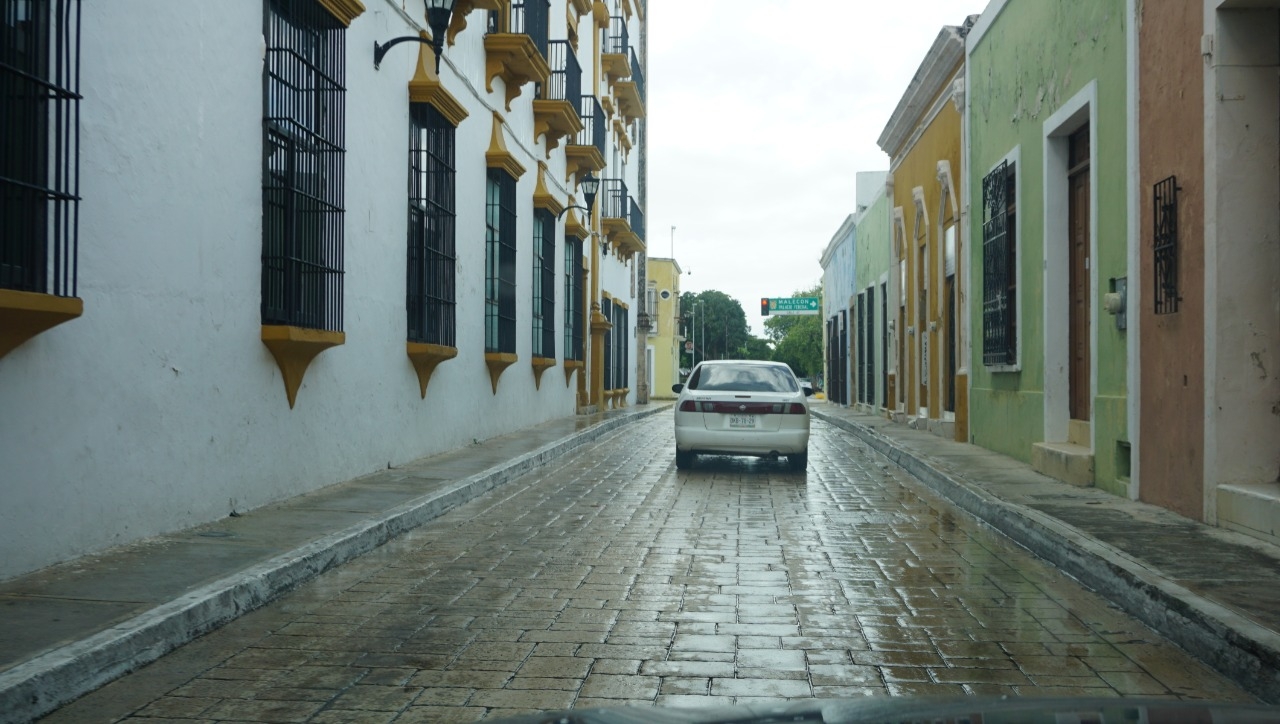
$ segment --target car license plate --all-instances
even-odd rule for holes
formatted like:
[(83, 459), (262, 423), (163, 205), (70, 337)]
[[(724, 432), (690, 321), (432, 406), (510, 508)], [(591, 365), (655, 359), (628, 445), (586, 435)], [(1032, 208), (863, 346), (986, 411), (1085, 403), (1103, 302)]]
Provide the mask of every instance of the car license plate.
[(752, 414), (733, 414), (729, 416), (729, 428), (755, 429), (756, 425), (756, 415)]

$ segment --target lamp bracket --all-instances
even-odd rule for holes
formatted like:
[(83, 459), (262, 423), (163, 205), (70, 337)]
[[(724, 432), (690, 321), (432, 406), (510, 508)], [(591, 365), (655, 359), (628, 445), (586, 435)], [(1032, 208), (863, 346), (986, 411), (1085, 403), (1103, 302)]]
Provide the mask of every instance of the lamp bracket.
[[(393, 47), (404, 42), (413, 41), (428, 45), (434, 46), (433, 40), (417, 36), (403, 36), (390, 40), (385, 44), (381, 44), (375, 41), (374, 48), (374, 64), (375, 70), (379, 69), (381, 61), (388, 51)], [(437, 49), (437, 72), (439, 61), (439, 52)]]

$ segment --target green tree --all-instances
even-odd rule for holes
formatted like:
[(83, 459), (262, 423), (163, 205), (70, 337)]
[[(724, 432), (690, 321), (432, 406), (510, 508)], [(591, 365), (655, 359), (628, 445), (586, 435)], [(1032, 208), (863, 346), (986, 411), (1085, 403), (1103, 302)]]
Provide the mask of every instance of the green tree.
[(768, 340), (752, 336), (745, 343), (741, 357), (745, 359), (773, 360), (773, 348)]
[[(765, 322), (766, 334), (775, 342), (773, 359), (789, 364), (797, 376), (815, 378), (823, 371), (822, 322), (820, 315), (784, 315), (769, 317)], [(822, 297), (822, 287), (819, 283), (812, 289), (793, 292), (793, 297)]]
[(692, 362), (707, 359), (731, 359), (744, 357), (747, 343), (751, 337), (742, 307), (735, 299), (720, 291), (707, 290), (696, 294), (688, 292), (681, 295), (680, 306), (686, 340), (695, 342), (696, 360), (682, 350), (681, 367), (689, 368)]

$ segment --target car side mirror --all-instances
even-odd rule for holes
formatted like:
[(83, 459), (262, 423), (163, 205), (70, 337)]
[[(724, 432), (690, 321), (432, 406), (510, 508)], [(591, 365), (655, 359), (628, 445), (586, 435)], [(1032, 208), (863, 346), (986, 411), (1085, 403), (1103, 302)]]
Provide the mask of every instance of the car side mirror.
[(807, 397), (814, 396), (815, 392), (812, 387), (802, 386), (802, 390), (805, 396)]
[(682, 392), (684, 388), (684, 384), (680, 383), (675, 383), (677, 384), (673, 384), (671, 388), (673, 392), (678, 393)]

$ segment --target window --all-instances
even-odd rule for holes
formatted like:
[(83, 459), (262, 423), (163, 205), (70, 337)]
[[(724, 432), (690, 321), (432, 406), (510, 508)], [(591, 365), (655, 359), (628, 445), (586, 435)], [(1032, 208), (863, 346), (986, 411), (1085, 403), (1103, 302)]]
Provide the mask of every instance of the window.
[(658, 295), (656, 285), (650, 282), (647, 287), (645, 312), (650, 316), (650, 334), (655, 335), (660, 334), (659, 326), (658, 303)]
[(1016, 167), (1014, 163), (1002, 162), (983, 180), (983, 363), (988, 366), (1006, 366), (1015, 364), (1017, 357), (1016, 314)]
[[(616, 389), (615, 380), (614, 355), (615, 336), (622, 332), (615, 324), (611, 329), (605, 332), (603, 368), (604, 372), (603, 389), (608, 390)], [(606, 320), (613, 321), (613, 300), (606, 296), (601, 302), (601, 312)]]
[(1154, 224), (1153, 250), (1155, 273), (1155, 314), (1177, 313), (1180, 300), (1178, 283), (1178, 189), (1176, 176), (1171, 176), (1155, 185), (1153, 190)]
[(611, 358), (613, 368), (611, 376), (612, 386), (608, 389), (622, 389), (630, 387), (629, 364), (629, 344), (631, 333), (629, 326), (629, 309), (621, 304), (613, 303), (610, 320), (613, 325), (610, 335), (612, 350)]
[(451, 347), (456, 345), (455, 168), (455, 127), (433, 106), (424, 102), (410, 105), (409, 209), (407, 263), (407, 284), (408, 340)]
[(585, 358), (584, 349), (584, 284), (583, 241), (577, 238), (565, 240), (565, 276), (564, 283), (565, 305), (565, 323), (564, 327), (565, 359), (582, 362)]
[(264, 119), (262, 323), (336, 331), (342, 331), (343, 263), (343, 228), (345, 27), (316, 0), (266, 0), (265, 5)]
[(555, 271), (555, 218), (549, 211), (540, 209), (535, 212), (533, 236), (533, 357), (555, 358)]
[(60, 296), (76, 296), (77, 290), (79, 170), (79, 0), (0, 0), (0, 130), (0, 241), (0, 288)]
[(515, 324), (516, 302), (515, 290), (516, 262), (516, 214), (515, 210), (516, 180), (510, 174), (498, 169), (488, 169), (486, 207), (486, 281), (485, 290), (486, 352), (515, 353), (516, 328)]

